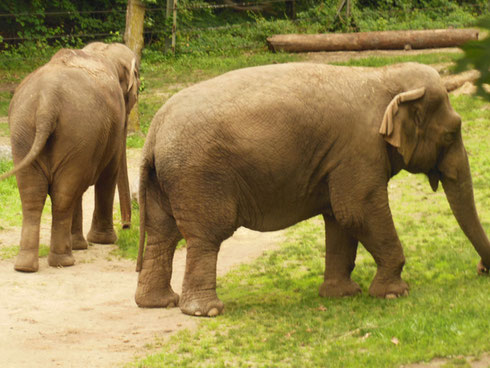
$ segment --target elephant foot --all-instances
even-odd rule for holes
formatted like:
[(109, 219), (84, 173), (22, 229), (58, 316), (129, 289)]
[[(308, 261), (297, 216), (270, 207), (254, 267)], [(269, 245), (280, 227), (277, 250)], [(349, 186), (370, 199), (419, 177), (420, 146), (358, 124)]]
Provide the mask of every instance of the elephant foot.
[(16, 271), (27, 272), (37, 272), (39, 268), (39, 263), (38, 259), (39, 257), (37, 248), (34, 250), (20, 250), (15, 263), (14, 268)]
[(408, 284), (400, 278), (390, 281), (381, 282), (375, 279), (372, 283), (369, 290), (369, 294), (372, 296), (381, 298), (392, 299), (396, 298), (400, 296), (407, 296), (409, 289)]
[(183, 313), (194, 316), (202, 316), (213, 317), (218, 315), (222, 313), (224, 309), (224, 304), (218, 298), (215, 290), (210, 291), (191, 292), (183, 293), (179, 305), (180, 308)]
[(319, 295), (322, 297), (339, 297), (352, 296), (361, 293), (361, 289), (357, 283), (349, 279), (343, 280), (325, 280), (319, 289)]
[(84, 250), (88, 248), (88, 243), (86, 239), (83, 236), (79, 235), (72, 235), (71, 242), (72, 246), (72, 250)]
[(488, 276), (489, 274), (489, 267), (488, 267), (484, 265), (482, 260), (481, 259), (477, 267), (477, 273), (482, 276)]
[(87, 240), (92, 243), (105, 244), (114, 244), (117, 240), (117, 236), (114, 230), (115, 229), (112, 229), (104, 231), (99, 231), (92, 229), (91, 229), (88, 234), (87, 236)]
[(66, 267), (71, 266), (75, 264), (75, 260), (70, 251), (69, 253), (58, 254), (51, 251), (49, 254), (48, 258), (48, 262), (49, 266), (54, 267)]
[(177, 307), (179, 303), (179, 295), (170, 288), (164, 291), (160, 290), (152, 291), (149, 292), (144, 290), (145, 288), (139, 285), (136, 291), (135, 301), (138, 306), (142, 308), (170, 308)]

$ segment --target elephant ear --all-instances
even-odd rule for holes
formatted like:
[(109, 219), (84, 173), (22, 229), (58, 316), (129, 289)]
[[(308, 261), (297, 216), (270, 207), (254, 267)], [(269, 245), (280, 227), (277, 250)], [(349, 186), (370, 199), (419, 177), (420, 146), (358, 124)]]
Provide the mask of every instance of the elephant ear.
[(406, 103), (420, 99), (425, 95), (425, 87), (416, 89), (401, 93), (395, 96), (386, 108), (379, 132), (389, 144), (397, 148), (404, 159), (405, 164), (408, 164), (411, 158), (417, 144), (417, 130), (416, 123), (417, 119), (416, 112), (409, 108)]
[(132, 58), (130, 69), (126, 69), (126, 79), (128, 82), (127, 91), (126, 89), (127, 101), (128, 101), (127, 105), (127, 113), (129, 113), (135, 103), (137, 99), (139, 85), (138, 84), (138, 70), (136, 64), (136, 58)]

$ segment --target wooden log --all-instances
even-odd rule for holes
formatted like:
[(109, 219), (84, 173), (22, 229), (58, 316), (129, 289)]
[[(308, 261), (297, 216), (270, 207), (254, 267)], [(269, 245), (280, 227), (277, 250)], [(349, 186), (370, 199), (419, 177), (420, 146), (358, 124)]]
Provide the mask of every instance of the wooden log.
[(479, 31), (474, 29), (441, 29), (437, 30), (382, 31), (374, 32), (344, 33), (318, 34), (287, 34), (270, 36), (267, 40), (270, 49), (274, 51), (299, 52), (330, 51), (354, 51), (384, 49), (417, 49), (447, 47), (452, 47), (459, 46), (470, 40), (477, 40)]

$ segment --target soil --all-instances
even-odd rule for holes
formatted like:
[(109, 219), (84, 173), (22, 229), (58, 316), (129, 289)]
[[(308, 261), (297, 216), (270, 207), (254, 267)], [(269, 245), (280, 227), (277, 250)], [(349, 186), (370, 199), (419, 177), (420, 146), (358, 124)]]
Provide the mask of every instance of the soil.
[[(162, 342), (177, 331), (187, 328), (194, 329), (200, 319), (183, 315), (178, 308), (168, 309), (142, 309), (137, 307), (134, 301), (137, 278), (135, 262), (114, 256), (115, 245), (96, 245), (84, 251), (75, 252), (76, 266), (62, 269), (49, 268), (45, 258), (41, 258), (39, 273), (17, 273), (13, 269), (13, 259), (0, 261), (0, 366), (16, 368), (33, 367), (112, 367), (121, 365), (154, 352)], [(282, 232), (260, 233), (240, 228), (235, 234), (222, 245), (218, 261), (218, 275), (223, 275), (239, 263), (250, 262), (267, 250), (274, 249), (283, 236)], [(312, 53), (306, 57), (315, 62), (333, 62), (374, 55), (395, 55), (426, 51), (383, 51)], [(185, 263), (185, 250), (178, 250), (175, 255), (172, 285), (176, 292), (180, 293)], [(20, 227), (0, 230), (0, 247), (19, 243)], [(84, 197), (84, 232), (89, 230), (93, 206), (93, 188), (89, 188)], [(135, 183), (138, 172), (140, 150), (130, 149), (128, 155), (130, 183)], [(43, 220), (40, 237), (42, 244), (49, 244), (50, 219)], [(426, 364), (409, 365), (416, 368), (441, 366), (446, 361), (442, 360)], [(483, 357), (485, 365), (472, 365), (473, 367), (488, 366), (490, 359), (488, 354)], [(8, 138), (1, 137), (0, 145), (9, 145)], [(460, 49), (450, 49), (451, 53)], [(3, 86), (10, 89), (15, 86)]]
[[(139, 356), (145, 356), (152, 352), (160, 342), (179, 330), (196, 326), (199, 318), (183, 315), (178, 308), (168, 309), (142, 309), (137, 307), (134, 301), (137, 279), (135, 262), (113, 256), (116, 245), (102, 245), (96, 244), (83, 251), (75, 251), (76, 266), (61, 269), (48, 267), (46, 258), (41, 258), (39, 271), (35, 273), (20, 273), (13, 270), (14, 259), (0, 261), (0, 366), (16, 368), (39, 367), (110, 367), (126, 363)], [(218, 274), (222, 275), (239, 263), (252, 261), (265, 251), (274, 248), (282, 236), (282, 232), (261, 233), (239, 228), (234, 236), (223, 243), (218, 259)], [(178, 250), (175, 257), (172, 285), (176, 292), (180, 293), (185, 264), (185, 250)], [(0, 246), (17, 244), (20, 237), (20, 227), (0, 231)], [(84, 229), (88, 232), (93, 208), (93, 188), (84, 195)], [(140, 150), (130, 149), (128, 156), (130, 181), (134, 183), (138, 168)], [(49, 220), (43, 222), (41, 230), (41, 244), (49, 244), (50, 224)]]

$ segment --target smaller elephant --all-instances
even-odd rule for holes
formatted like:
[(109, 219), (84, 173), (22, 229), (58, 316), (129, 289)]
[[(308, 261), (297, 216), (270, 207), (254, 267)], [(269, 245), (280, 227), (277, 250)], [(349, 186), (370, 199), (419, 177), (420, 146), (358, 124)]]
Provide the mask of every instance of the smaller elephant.
[[(137, 98), (139, 84), (137, 59), (131, 50), (122, 44), (106, 44), (95, 42), (80, 50), (62, 49), (55, 54), (48, 63), (28, 75), (17, 88), (9, 107), (9, 119), (14, 169), (1, 176), (0, 180), (15, 173), (21, 198), (23, 219), (20, 248), (14, 267), (17, 271), (34, 272), (38, 270), (39, 235), (41, 215), (47, 194), (52, 198), (52, 227), (48, 264), (53, 267), (74, 265), (75, 261), (71, 249), (87, 249), (87, 241), (98, 243), (113, 243), (117, 238), (113, 226), (112, 213), (116, 182), (119, 188), (123, 220), (130, 221), (130, 199), (126, 159), (126, 132), (128, 115)], [(88, 187), (95, 184), (95, 208), (90, 231), (85, 241), (82, 229), (82, 196)]]
[[(405, 259), (389, 207), (387, 186), (390, 178), (402, 170), (426, 174), (433, 189), (441, 182), (454, 215), (481, 258), (478, 273), (487, 273), (490, 266), (490, 244), (476, 212), (469, 164), (461, 133), (461, 118), (453, 109), (439, 74), (432, 68), (421, 64), (409, 63), (380, 68), (356, 68), (300, 63), (290, 63), (237, 70), (187, 88), (172, 97), (154, 116), (144, 147), (140, 179), (140, 250), (137, 268), (140, 272), (135, 299), (139, 307), (160, 307), (179, 306), (183, 313), (202, 316), (214, 316), (221, 313), (224, 307), (216, 292), (216, 265), (220, 244), (241, 226), (260, 231), (271, 231), (285, 228), (305, 219), (321, 214), (325, 220), (326, 250), (324, 279), (319, 290), (321, 297), (353, 296), (362, 290), (351, 278), (359, 242), (371, 253), (377, 265), (377, 272), (368, 291), (372, 296), (389, 298), (408, 294), (408, 285), (401, 277)], [(172, 262), (177, 242), (183, 237), (187, 243), (186, 269), (180, 298), (171, 288)], [(145, 235), (149, 240), (144, 251)]]

